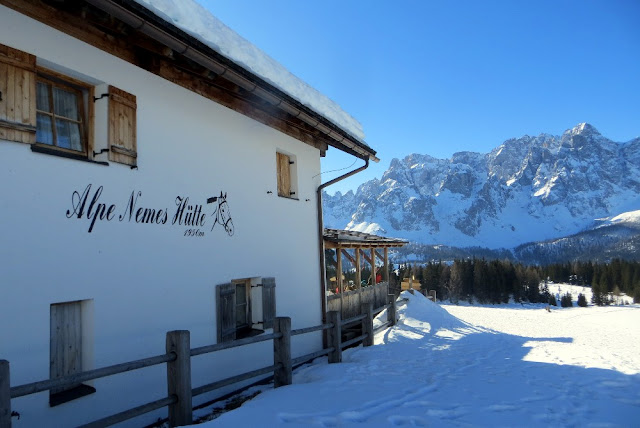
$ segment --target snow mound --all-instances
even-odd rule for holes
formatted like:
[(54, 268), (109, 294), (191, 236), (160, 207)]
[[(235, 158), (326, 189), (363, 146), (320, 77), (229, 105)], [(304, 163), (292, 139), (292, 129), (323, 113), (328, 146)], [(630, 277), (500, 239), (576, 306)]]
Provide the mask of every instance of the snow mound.
[(407, 304), (405, 308), (400, 310), (401, 318), (401, 322), (405, 323), (417, 320), (430, 324), (432, 330), (460, 328), (468, 327), (468, 325), (456, 317), (452, 315), (441, 306), (433, 302), (417, 291), (413, 294), (407, 291), (402, 291), (400, 298), (406, 300)]

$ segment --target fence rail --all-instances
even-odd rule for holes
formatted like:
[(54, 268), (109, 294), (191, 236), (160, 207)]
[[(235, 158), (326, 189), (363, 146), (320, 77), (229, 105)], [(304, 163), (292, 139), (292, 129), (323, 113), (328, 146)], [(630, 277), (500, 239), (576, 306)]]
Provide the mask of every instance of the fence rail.
[[(69, 387), (80, 383), (166, 363), (167, 369), (166, 375), (168, 396), (138, 406), (100, 419), (82, 426), (94, 428), (110, 426), (168, 406), (169, 416), (168, 420), (170, 427), (193, 424), (192, 398), (223, 387), (271, 373), (273, 373), (274, 387), (292, 384), (292, 368), (326, 354), (330, 363), (342, 362), (342, 352), (344, 348), (360, 342), (365, 346), (373, 345), (373, 335), (382, 328), (395, 325), (396, 319), (395, 295), (388, 295), (388, 303), (374, 309), (372, 301), (361, 305), (362, 314), (342, 321), (340, 312), (332, 311), (328, 313), (329, 322), (321, 325), (291, 330), (291, 319), (287, 317), (276, 317), (274, 325), (275, 332), (228, 342), (194, 348), (190, 348), (190, 332), (185, 330), (169, 331), (166, 336), (166, 353), (146, 358), (123, 363), (53, 379), (49, 379), (11, 387), (10, 382), (10, 363), (5, 360), (0, 360), (0, 428), (10, 428), (12, 423), (11, 399), (59, 388)], [(262, 342), (272, 340), (274, 347), (274, 364), (193, 388), (191, 384), (191, 358), (197, 356)], [(291, 337), (318, 331), (326, 331), (328, 344), (327, 348), (291, 359)], [(359, 322), (362, 326), (362, 334), (343, 343), (342, 338), (343, 328)], [(373, 326), (373, 316), (387, 308), (388, 321), (374, 331)]]

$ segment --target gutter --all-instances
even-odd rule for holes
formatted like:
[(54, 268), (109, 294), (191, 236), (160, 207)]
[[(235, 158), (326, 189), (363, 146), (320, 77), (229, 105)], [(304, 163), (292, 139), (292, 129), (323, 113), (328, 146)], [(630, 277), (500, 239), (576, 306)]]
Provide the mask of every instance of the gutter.
[(320, 273), (320, 288), (322, 307), (322, 324), (326, 324), (326, 311), (327, 307), (326, 292), (326, 263), (324, 251), (324, 230), (322, 204), (322, 193), (323, 189), (366, 169), (369, 165), (369, 157), (361, 159), (365, 161), (364, 165), (358, 168), (320, 185), (317, 190), (317, 202), (318, 224)]
[[(367, 157), (375, 162), (379, 162), (375, 151), (354, 138), (350, 138), (347, 131), (341, 129), (329, 121), (325, 124), (312, 115), (320, 115), (309, 108), (307, 113), (301, 104), (285, 94), (275, 94), (272, 87), (254, 74), (253, 79), (259, 80), (264, 84), (259, 86), (248, 78), (200, 49), (194, 48), (194, 44), (189, 44), (168, 32), (126, 7), (116, 0), (85, 0), (90, 4), (127, 24), (136, 30), (163, 44), (179, 54), (206, 68), (218, 76), (221, 76), (272, 105), (299, 119), (322, 133), (335, 143), (334, 147), (341, 149), (349, 153), (350, 149), (358, 158)], [(162, 23), (181, 33), (183, 31), (158, 17)], [(193, 39), (188, 34), (184, 33), (184, 38)], [(152, 13), (140, 5), (139, 9)], [(131, 3), (126, 6), (135, 7)], [(281, 92), (276, 88), (276, 92)], [(337, 129), (332, 129), (332, 125)]]

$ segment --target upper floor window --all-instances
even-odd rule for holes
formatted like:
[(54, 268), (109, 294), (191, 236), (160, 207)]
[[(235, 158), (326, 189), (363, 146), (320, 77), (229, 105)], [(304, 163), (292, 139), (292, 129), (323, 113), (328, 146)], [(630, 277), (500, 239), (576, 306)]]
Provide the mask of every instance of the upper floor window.
[(87, 152), (86, 124), (83, 89), (74, 85), (62, 82), (57, 79), (48, 79), (43, 76), (39, 75), (37, 80), (36, 101), (37, 122), (36, 129), (36, 142), (57, 147), (62, 149), (85, 153)]
[[(39, 66), (34, 55), (0, 44), (0, 140), (31, 144), (32, 151), (83, 160), (104, 161), (108, 155), (110, 161), (137, 167), (137, 162), (137, 107), (136, 96), (110, 85), (99, 83), (87, 76), (79, 79), (58, 72), (56, 65)], [(91, 80), (97, 86), (87, 83)], [(100, 93), (94, 98), (97, 89)], [(97, 124), (102, 126), (99, 132)]]

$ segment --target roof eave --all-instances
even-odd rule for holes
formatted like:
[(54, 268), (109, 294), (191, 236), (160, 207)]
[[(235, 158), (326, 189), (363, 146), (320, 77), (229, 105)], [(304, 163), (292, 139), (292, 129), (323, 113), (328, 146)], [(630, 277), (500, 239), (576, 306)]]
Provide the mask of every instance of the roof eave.
[(254, 94), (274, 107), (304, 122), (320, 132), (327, 138), (328, 144), (340, 150), (360, 158), (380, 162), (374, 150), (325, 117), (299, 102), (292, 97), (247, 69), (235, 63), (141, 5), (132, 1), (114, 0), (85, 0), (90, 4), (119, 19), (141, 32), (204, 67), (219, 76)]

